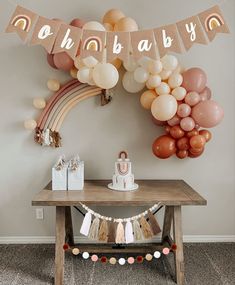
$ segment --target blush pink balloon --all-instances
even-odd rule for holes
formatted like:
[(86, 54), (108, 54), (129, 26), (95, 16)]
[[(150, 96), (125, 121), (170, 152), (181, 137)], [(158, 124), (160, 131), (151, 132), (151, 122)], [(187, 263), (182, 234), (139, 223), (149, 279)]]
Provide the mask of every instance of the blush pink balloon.
[(196, 92), (190, 92), (186, 95), (185, 99), (185, 103), (186, 103), (191, 106), (193, 106), (199, 103), (201, 99), (199, 94)]
[(200, 94), (201, 101), (203, 101), (210, 100), (212, 95), (211, 92), (210, 88), (206, 87), (205, 88)]
[(198, 68), (191, 68), (183, 73), (183, 80), (182, 87), (184, 87), (188, 92), (193, 91), (197, 92), (199, 93), (203, 91), (203, 90), (206, 86), (207, 81), (207, 77), (205, 73), (202, 69)]
[(206, 100), (208, 101), (203, 101), (198, 104), (193, 108), (191, 116), (195, 121), (197, 124), (204, 128), (211, 128), (217, 125), (222, 121), (224, 114), (224, 112), (222, 108), (215, 101), (211, 100)]
[(48, 52), (47, 57), (47, 61), (50, 66), (55, 69), (57, 69), (57, 68), (54, 62), (54, 55), (53, 54), (49, 54)]
[(57, 68), (62, 70), (67, 71), (71, 70), (73, 67), (74, 62), (73, 61), (71, 57), (65, 52), (61, 52), (54, 55), (54, 63)]
[(183, 103), (184, 104), (180, 104), (178, 107), (177, 111), (177, 115), (182, 118), (187, 117), (190, 115), (191, 111), (191, 107), (187, 104)]
[(86, 22), (78, 18), (73, 19), (70, 23), (70, 25), (75, 27), (82, 28), (85, 23)]
[(195, 125), (195, 124), (194, 120), (190, 117), (185, 117), (187, 118), (183, 118), (180, 123), (181, 128), (185, 131), (190, 131), (194, 129)]
[(168, 125), (171, 126), (179, 125), (180, 124), (180, 120), (182, 120), (178, 117), (180, 116), (175, 115), (174, 117), (167, 121)]

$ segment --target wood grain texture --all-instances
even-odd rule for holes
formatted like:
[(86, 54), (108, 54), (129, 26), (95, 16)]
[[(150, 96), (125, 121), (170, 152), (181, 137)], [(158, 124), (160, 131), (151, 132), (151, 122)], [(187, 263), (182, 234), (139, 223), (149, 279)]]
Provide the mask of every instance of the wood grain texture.
[(139, 189), (131, 192), (122, 192), (109, 190), (107, 187), (109, 180), (87, 180), (83, 191), (51, 191), (51, 183), (47, 186), (34, 197), (32, 204), (34, 206), (42, 205), (47, 206), (69, 206), (76, 205), (80, 202), (85, 203), (88, 205), (105, 206), (141, 206), (152, 205), (159, 202), (167, 206), (184, 205), (206, 205), (206, 200), (202, 197), (185, 182), (182, 180), (138, 180), (135, 182), (139, 184)]
[(162, 242), (163, 242), (170, 237), (171, 228), (173, 216), (173, 206), (166, 206), (165, 209), (164, 220), (163, 225), (162, 238)]

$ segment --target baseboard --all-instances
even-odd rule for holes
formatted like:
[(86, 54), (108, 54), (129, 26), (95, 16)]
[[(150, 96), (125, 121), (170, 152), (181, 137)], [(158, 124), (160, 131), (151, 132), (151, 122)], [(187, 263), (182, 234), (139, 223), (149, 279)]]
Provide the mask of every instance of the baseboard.
[[(55, 243), (55, 237), (53, 236), (0, 236), (0, 244), (46, 244)], [(184, 235), (183, 239), (185, 243), (197, 243), (216, 242), (235, 242), (235, 235)], [(85, 237), (77, 236), (75, 238), (75, 242), (78, 243), (87, 243), (88, 241), (89, 240)], [(158, 242), (160, 241), (160, 237), (156, 237), (153, 241)]]

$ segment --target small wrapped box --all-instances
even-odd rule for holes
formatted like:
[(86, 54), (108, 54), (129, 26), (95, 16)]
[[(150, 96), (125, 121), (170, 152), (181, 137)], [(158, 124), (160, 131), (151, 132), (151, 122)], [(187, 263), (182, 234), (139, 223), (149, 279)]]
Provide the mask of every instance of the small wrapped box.
[(66, 163), (64, 158), (62, 155), (52, 169), (52, 190), (67, 190), (67, 179), (68, 163)]
[(79, 157), (80, 156), (77, 156), (70, 160), (68, 168), (68, 190), (83, 190), (84, 184), (84, 161), (81, 161)]

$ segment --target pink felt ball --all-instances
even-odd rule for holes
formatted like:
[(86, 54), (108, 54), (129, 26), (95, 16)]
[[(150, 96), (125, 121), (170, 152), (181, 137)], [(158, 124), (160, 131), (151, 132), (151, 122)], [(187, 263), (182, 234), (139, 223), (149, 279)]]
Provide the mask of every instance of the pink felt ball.
[(133, 264), (135, 260), (133, 257), (129, 257), (127, 260), (129, 264)]
[(163, 248), (163, 250), (162, 251), (164, 255), (168, 255), (170, 251), (169, 248)]
[(187, 117), (190, 115), (191, 111), (191, 107), (187, 104), (183, 103), (184, 104), (181, 104), (178, 106), (177, 115), (182, 118)]
[(74, 62), (73, 61), (71, 57), (65, 52), (61, 52), (54, 55), (54, 63), (57, 68), (65, 71), (70, 71), (73, 67)]
[(185, 117), (187, 118), (183, 118), (180, 123), (180, 127), (185, 131), (189, 131), (193, 130), (194, 126), (195, 128), (195, 123), (193, 119), (190, 117)]
[(98, 260), (98, 256), (94, 254), (94, 255), (91, 256), (91, 259), (93, 262), (97, 262)]

